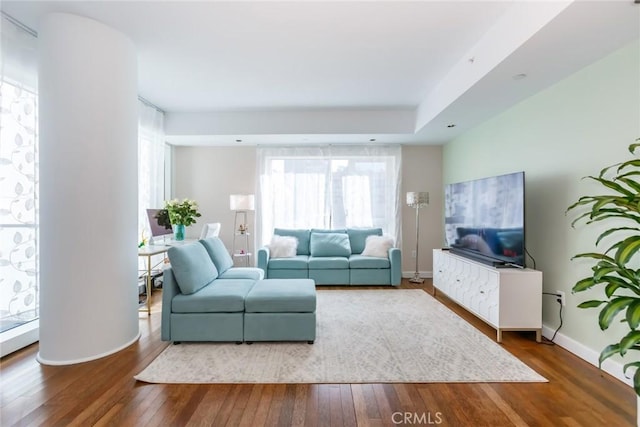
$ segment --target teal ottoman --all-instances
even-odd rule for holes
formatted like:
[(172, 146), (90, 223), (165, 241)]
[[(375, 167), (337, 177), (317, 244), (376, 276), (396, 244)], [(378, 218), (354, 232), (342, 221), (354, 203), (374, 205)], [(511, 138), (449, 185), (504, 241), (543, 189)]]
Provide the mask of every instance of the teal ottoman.
[(257, 281), (245, 298), (244, 331), (244, 341), (250, 344), (256, 341), (307, 341), (310, 345), (314, 342), (316, 335), (316, 295), (315, 282), (310, 279), (266, 279)]

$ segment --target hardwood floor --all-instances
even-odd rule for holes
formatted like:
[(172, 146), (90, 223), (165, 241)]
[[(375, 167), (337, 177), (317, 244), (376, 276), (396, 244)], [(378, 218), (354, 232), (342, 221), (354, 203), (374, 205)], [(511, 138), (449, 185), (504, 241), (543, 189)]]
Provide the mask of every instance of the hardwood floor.
[[(37, 343), (0, 360), (0, 425), (104, 426), (205, 426), (383, 426), (406, 425), (479, 426), (635, 426), (636, 399), (633, 391), (627, 386), (557, 346), (537, 344), (533, 333), (504, 332), (503, 339), (505, 348), (548, 379), (549, 383), (401, 384), (276, 384), (162, 385), (139, 383), (132, 379), (169, 344), (160, 340), (160, 292), (154, 294), (153, 315), (140, 314), (141, 340), (116, 354), (96, 361), (64, 367), (41, 366), (35, 359), (38, 350)], [(494, 340), (495, 331), (439, 294), (438, 299)], [(431, 293), (431, 285), (418, 286), (404, 282), (401, 288), (422, 288)]]

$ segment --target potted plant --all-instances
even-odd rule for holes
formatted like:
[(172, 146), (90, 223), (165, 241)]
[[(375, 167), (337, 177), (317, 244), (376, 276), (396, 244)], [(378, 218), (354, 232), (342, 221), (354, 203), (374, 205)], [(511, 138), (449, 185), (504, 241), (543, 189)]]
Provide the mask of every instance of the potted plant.
[[(599, 328), (605, 331), (619, 316), (629, 331), (616, 342), (608, 345), (599, 354), (599, 368), (606, 359), (616, 354), (629, 357), (627, 352), (640, 350), (640, 269), (633, 268), (639, 264), (636, 256), (640, 250), (640, 159), (634, 159), (604, 168), (599, 175), (585, 177), (601, 184), (606, 194), (580, 197), (577, 202), (568, 207), (568, 211), (586, 208), (572, 223), (572, 227), (583, 220), (587, 225), (601, 222), (612, 225), (601, 233), (596, 240), (596, 246), (605, 241), (612, 241), (604, 251), (587, 252), (576, 255), (572, 259), (590, 259), (594, 262), (591, 275), (578, 281), (572, 288), (573, 293), (582, 292), (595, 287), (602, 288), (604, 295), (600, 300), (588, 300), (578, 304), (579, 308), (599, 308)], [(640, 396), (640, 364), (640, 359), (635, 352), (630, 362), (625, 364), (623, 370), (625, 375), (630, 368), (636, 368), (633, 378), (633, 384), (636, 395)], [(628, 147), (633, 156), (640, 145), (640, 138)]]
[(163, 225), (167, 226), (167, 221), (174, 227), (174, 235), (176, 240), (184, 240), (185, 236), (185, 227), (196, 223), (196, 219), (202, 215), (198, 212), (198, 204), (194, 201), (186, 198), (181, 201), (176, 199), (165, 201), (165, 206), (163, 210), (159, 211), (157, 215), (159, 225)]

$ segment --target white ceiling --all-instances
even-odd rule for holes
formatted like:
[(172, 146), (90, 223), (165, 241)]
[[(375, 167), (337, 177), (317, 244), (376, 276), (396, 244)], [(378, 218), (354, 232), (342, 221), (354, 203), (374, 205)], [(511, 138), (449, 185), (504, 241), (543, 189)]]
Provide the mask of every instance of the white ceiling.
[[(442, 143), (519, 101), (565, 77), (640, 36), (640, 8), (631, 0), (585, 1), (450, 1), (392, 1), (356, 2), (334, 1), (317, 2), (123, 1), (2, 1), (2, 10), (37, 31), (40, 18), (48, 12), (66, 12), (93, 18), (128, 35), (136, 45), (139, 61), (139, 94), (167, 113), (167, 140), (176, 144), (227, 144), (241, 138), (246, 143), (361, 143), (369, 142)], [(513, 80), (515, 74), (527, 74), (525, 79)]]

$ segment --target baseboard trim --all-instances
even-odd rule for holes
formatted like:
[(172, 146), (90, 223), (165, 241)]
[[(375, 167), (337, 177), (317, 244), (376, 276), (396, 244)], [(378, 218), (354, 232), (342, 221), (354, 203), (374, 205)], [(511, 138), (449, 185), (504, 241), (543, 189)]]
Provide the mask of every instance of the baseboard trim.
[(39, 340), (39, 320), (37, 319), (4, 332), (0, 334), (0, 357), (5, 357), (5, 356), (23, 348), (36, 342)]
[[(583, 344), (576, 341), (559, 332), (557, 333), (553, 342), (596, 367), (598, 366), (599, 352), (589, 348)], [(611, 359), (606, 359), (602, 366), (602, 370), (617, 379), (631, 387), (633, 387), (633, 379), (625, 377), (623, 370), (624, 364)], [(556, 328), (551, 328), (543, 324), (543, 336), (548, 339), (551, 339)]]
[(40, 352), (37, 353), (36, 359), (40, 364), (52, 366), (59, 366), (77, 364), (95, 360), (111, 355), (120, 351), (138, 341), (141, 336), (141, 332), (139, 330), (134, 338), (119, 346), (113, 349), (97, 354), (76, 359), (58, 360), (49, 360), (41, 357)]

